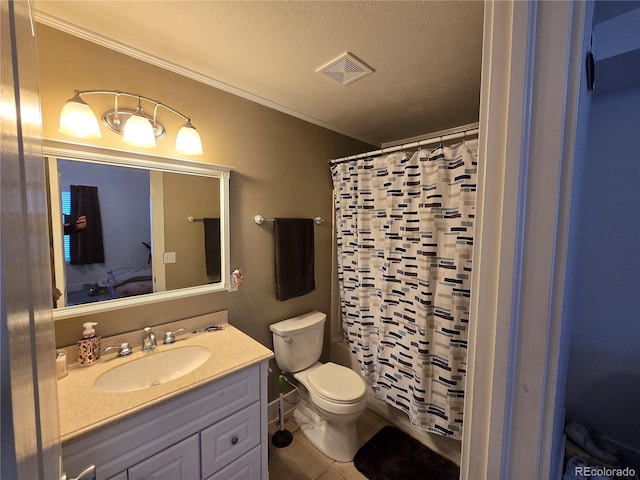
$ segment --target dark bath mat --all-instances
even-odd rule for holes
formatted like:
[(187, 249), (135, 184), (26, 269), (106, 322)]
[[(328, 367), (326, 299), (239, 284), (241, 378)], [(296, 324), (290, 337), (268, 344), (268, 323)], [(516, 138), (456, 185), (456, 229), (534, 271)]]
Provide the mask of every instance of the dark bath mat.
[(459, 480), (459, 467), (449, 460), (440, 456), (409, 435), (392, 426), (385, 426), (358, 450), (354, 458), (354, 465), (360, 472), (370, 480), (406, 480), (410, 479), (423, 480)]

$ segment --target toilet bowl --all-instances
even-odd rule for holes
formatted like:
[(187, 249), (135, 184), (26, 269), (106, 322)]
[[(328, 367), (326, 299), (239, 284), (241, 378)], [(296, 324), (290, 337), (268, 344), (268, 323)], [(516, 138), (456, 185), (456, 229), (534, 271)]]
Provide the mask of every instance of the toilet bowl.
[(367, 403), (365, 383), (360, 376), (350, 369), (330, 362), (323, 364), (319, 362), (308, 368), (293, 375), (307, 389), (311, 402), (333, 420), (339, 422), (345, 422), (354, 421), (366, 408)]
[(294, 374), (294, 378), (303, 386), (302, 398), (294, 412), (294, 419), (303, 433), (312, 444), (327, 456), (341, 462), (351, 462), (360, 446), (355, 423), (365, 410), (367, 404), (365, 383), (355, 372), (345, 367), (330, 362), (325, 364), (317, 363), (305, 370)]
[(302, 396), (294, 412), (294, 417), (302, 432), (312, 444), (327, 456), (341, 462), (351, 462), (360, 445), (355, 423), (367, 406), (366, 385), (361, 376), (349, 368), (329, 362), (323, 364), (318, 362), (322, 348), (324, 326), (326, 315), (320, 312), (309, 313), (273, 324), (269, 327), (273, 333), (276, 363), (283, 372), (292, 373), (301, 387)]

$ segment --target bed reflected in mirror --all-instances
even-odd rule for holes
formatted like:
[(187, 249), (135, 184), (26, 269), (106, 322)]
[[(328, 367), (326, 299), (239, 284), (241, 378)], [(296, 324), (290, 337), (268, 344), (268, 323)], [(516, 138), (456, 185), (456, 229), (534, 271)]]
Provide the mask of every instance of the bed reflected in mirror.
[(149, 296), (155, 300), (169, 293), (173, 299), (183, 291), (186, 295), (210, 292), (209, 286), (224, 290), (228, 267), (228, 252), (225, 247), (228, 234), (226, 213), (228, 209), (228, 171), (218, 170), (209, 165), (200, 166), (171, 158), (168, 168), (164, 160), (125, 157), (117, 158), (104, 155), (56, 152), (56, 155), (46, 155), (49, 189), (51, 246), (53, 267), (54, 317), (71, 315), (74, 309), (83, 308), (83, 312), (93, 304), (92, 311), (119, 307), (118, 301)]

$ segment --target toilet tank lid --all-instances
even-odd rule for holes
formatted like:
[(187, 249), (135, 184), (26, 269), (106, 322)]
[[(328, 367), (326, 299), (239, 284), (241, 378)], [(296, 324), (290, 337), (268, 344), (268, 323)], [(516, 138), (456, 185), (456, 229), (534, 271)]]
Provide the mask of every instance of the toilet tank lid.
[(282, 336), (292, 336), (317, 327), (320, 324), (324, 324), (327, 315), (321, 312), (314, 311), (308, 313), (284, 320), (270, 325), (270, 330), (277, 335)]

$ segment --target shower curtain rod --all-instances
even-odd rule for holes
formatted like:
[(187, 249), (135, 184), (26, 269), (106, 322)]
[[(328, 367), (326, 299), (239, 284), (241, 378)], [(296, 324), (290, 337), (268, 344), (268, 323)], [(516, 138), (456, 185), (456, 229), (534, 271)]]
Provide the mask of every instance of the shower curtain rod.
[(394, 146), (363, 153), (335, 159), (329, 161), (329, 164), (336, 164), (367, 157), (385, 154), (430, 144), (452, 140), (463, 137), (477, 135), (479, 130), (478, 128), (473, 128), (456, 131), (452, 133), (441, 135), (437, 135), (433, 137), (408, 143), (404, 143)]

